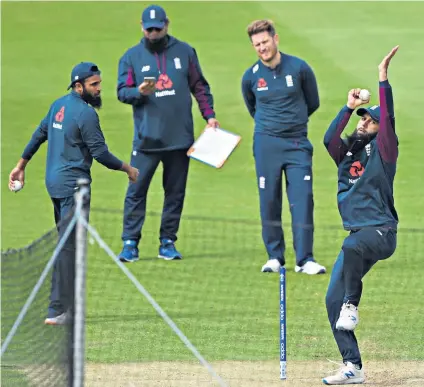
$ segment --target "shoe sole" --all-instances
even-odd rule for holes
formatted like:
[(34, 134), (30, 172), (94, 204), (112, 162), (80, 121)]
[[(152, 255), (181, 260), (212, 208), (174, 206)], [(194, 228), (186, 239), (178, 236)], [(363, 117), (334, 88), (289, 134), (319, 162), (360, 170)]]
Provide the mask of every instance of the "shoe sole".
[(66, 325), (66, 321), (65, 323), (59, 323), (45, 320), (44, 323), (45, 325), (56, 326), (61, 326)]
[(341, 383), (330, 383), (323, 379), (322, 382), (326, 385), (346, 385), (359, 384), (363, 384), (365, 381), (365, 379), (361, 379), (357, 381), (349, 381)]
[(182, 260), (182, 257), (180, 256), (171, 257), (167, 257), (162, 255), (158, 255), (157, 258), (167, 260), (165, 261), (178, 260)]
[(345, 327), (341, 327), (336, 325), (336, 329), (340, 331), (344, 331), (348, 332), (353, 331), (355, 330), (356, 326), (352, 329), (346, 329)]
[(262, 272), (267, 273), (278, 273), (278, 271), (274, 271), (270, 268), (266, 268), (262, 270)]
[(321, 270), (315, 273), (308, 273), (304, 271), (302, 270), (304, 269), (299, 269), (301, 270), (295, 270), (296, 273), (302, 273), (310, 275), (314, 275), (325, 274), (326, 272), (326, 270), (325, 269), (321, 269)]
[(130, 259), (127, 259), (123, 257), (119, 257), (119, 259), (121, 262), (125, 262), (130, 263), (138, 261), (139, 260), (138, 256), (137, 258)]

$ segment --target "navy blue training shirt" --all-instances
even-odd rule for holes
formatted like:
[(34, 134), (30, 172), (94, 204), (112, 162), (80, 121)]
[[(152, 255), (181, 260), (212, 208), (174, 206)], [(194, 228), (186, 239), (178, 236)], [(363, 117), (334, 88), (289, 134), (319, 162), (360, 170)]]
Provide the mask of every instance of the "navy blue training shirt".
[(310, 66), (303, 60), (297, 57), (281, 53), (281, 62), (273, 69), (265, 65), (259, 60), (244, 73), (242, 80), (242, 93), (247, 108), (255, 123), (255, 132), (281, 137), (290, 137), (307, 135), (307, 127), (309, 116), (317, 110), (320, 104), (316, 78)]
[(397, 229), (398, 217), (394, 204), (393, 185), (398, 155), (398, 141), (395, 131), (395, 123), (392, 90), (388, 81), (379, 82), (380, 110), (379, 132), (376, 137), (361, 150), (354, 154), (349, 151), (347, 145), (340, 137), (350, 118), (353, 111), (345, 105), (332, 122), (324, 137), (324, 144), (338, 167), (338, 192), (337, 196), (339, 212), (342, 218), (344, 229), (349, 230), (367, 227), (376, 227), (385, 226)]
[(123, 163), (109, 152), (100, 125), (98, 115), (94, 108), (86, 103), (77, 92), (73, 91), (68, 94), (56, 100), (51, 106), (47, 114), (33, 134), (22, 155), (23, 159), (30, 160), (42, 144), (47, 140), (48, 144), (45, 181), (47, 189), (51, 197), (58, 198), (73, 196), (77, 187), (76, 182), (78, 178), (88, 178), (91, 182), (91, 175), (90, 171), (93, 158), (108, 168), (116, 170), (120, 169)]
[[(170, 36), (165, 51), (159, 54), (150, 52), (145, 46), (145, 38), (138, 44), (128, 49), (120, 59), (119, 63), (117, 93), (119, 101), (132, 105), (133, 110), (134, 130), (133, 146), (135, 150), (150, 151), (177, 150), (187, 149), (194, 143), (194, 131), (192, 111), (192, 93), (197, 101), (202, 116), (206, 121), (210, 118), (214, 118), (213, 99), (208, 82), (202, 72), (195, 49), (186, 43)], [(145, 96), (139, 92), (138, 87), (144, 80), (144, 76), (153, 76), (157, 79), (156, 90), (153, 94)]]

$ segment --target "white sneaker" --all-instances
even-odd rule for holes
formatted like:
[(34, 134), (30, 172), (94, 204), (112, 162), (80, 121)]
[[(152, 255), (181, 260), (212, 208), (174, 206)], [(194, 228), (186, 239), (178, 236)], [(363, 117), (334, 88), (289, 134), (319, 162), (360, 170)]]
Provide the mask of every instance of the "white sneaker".
[(47, 325), (64, 325), (68, 323), (68, 315), (66, 312), (54, 317), (50, 318), (46, 318), (44, 322)]
[(263, 265), (261, 271), (264, 272), (275, 272), (279, 273), (279, 271), (282, 266), (278, 260), (279, 259), (270, 259)]
[(353, 331), (359, 323), (359, 319), (358, 308), (348, 302), (343, 304), (341, 310), (339, 318), (336, 324), (336, 329), (341, 330), (349, 331)]
[(313, 261), (308, 261), (302, 266), (301, 267), (296, 265), (295, 268), (295, 272), (298, 272), (307, 274), (311, 275), (322, 274), (326, 273), (326, 269), (325, 267), (318, 264), (317, 262)]
[(355, 365), (350, 362), (346, 362), (336, 373), (335, 375), (329, 376), (323, 379), (322, 380), (324, 384), (329, 385), (338, 385), (357, 384), (361, 384), (365, 382), (365, 377), (363, 369), (358, 369)]

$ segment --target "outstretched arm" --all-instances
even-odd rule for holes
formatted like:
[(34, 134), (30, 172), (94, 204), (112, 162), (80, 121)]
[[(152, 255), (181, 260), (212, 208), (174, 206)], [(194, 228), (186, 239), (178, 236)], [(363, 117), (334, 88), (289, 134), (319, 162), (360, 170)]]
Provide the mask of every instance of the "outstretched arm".
[(379, 66), (379, 87), (380, 109), (380, 125), (377, 137), (377, 145), (381, 156), (384, 161), (388, 163), (395, 163), (398, 156), (398, 140), (395, 131), (395, 126), (394, 109), (392, 89), (387, 76), (387, 72), (390, 61), (397, 51), (400, 46), (395, 46), (391, 51), (382, 61)]
[(79, 125), (82, 138), (88, 148), (90, 153), (95, 160), (109, 169), (122, 171), (126, 172), (131, 182), (135, 182), (138, 176), (138, 170), (119, 159), (109, 151), (102, 131), (97, 113), (92, 109), (86, 109), (79, 118)]

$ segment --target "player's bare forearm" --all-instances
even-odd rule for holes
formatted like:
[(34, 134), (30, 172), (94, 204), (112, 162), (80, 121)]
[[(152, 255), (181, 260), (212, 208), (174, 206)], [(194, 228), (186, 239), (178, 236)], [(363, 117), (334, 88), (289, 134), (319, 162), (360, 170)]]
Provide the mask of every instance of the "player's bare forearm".
[(23, 170), (25, 169), (29, 161), (30, 160), (23, 159), (25, 158), (20, 158), (20, 159), (17, 164), (16, 167), (17, 168)]

